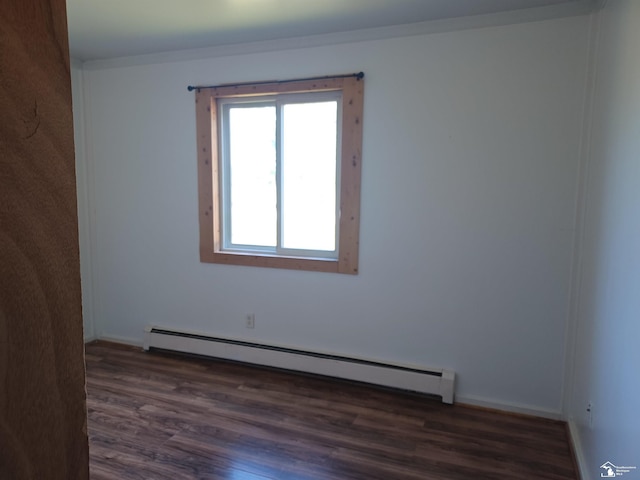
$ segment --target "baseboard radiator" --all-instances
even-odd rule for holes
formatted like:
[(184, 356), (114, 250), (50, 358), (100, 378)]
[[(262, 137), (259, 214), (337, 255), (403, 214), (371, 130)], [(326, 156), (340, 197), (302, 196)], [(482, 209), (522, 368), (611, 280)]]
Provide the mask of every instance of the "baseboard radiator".
[(428, 369), (421, 367), (390, 363), (384, 363), (379, 361), (296, 349), (272, 345), (261, 344), (226, 338), (215, 337), (153, 326), (145, 329), (144, 350), (158, 349), (193, 354), (270, 367), (333, 377), (440, 396), (444, 403), (452, 404), (454, 400), (455, 372), (444, 369)]

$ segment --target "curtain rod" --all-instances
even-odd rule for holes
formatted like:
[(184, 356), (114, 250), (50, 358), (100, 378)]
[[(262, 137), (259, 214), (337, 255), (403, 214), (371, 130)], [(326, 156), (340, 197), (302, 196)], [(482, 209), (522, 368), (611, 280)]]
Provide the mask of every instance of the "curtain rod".
[(239, 83), (231, 84), (226, 84), (207, 86), (188, 86), (187, 88), (189, 92), (196, 90), (207, 88), (232, 87), (238, 87), (252, 85), (281, 84), (304, 81), (324, 80), (328, 79), (356, 77), (359, 80), (365, 77), (363, 72), (348, 74), (305, 78), (300, 79), (284, 80)]

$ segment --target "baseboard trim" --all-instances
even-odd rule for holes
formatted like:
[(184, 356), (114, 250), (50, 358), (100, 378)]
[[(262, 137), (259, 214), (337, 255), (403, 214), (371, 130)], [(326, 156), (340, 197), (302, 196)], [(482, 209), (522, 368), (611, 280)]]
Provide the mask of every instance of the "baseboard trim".
[(452, 404), (454, 399), (455, 373), (445, 368), (395, 363), (384, 359), (366, 358), (318, 350), (302, 349), (298, 347), (242, 340), (236, 338), (213, 336), (203, 333), (190, 332), (149, 325), (146, 329), (144, 350), (155, 349), (186, 353), (262, 366), (330, 377), (427, 394), (441, 396), (443, 403)]
[(587, 464), (582, 446), (579, 430), (577, 425), (573, 419), (569, 419), (567, 422), (567, 430), (571, 449), (579, 480), (592, 480), (592, 477), (587, 468)]
[(137, 340), (132, 339), (127, 337), (113, 336), (105, 335), (101, 335), (95, 337), (93, 341), (112, 343), (143, 348), (143, 341)]
[(143, 351), (145, 350), (141, 347), (125, 343), (116, 342), (107, 340), (103, 340), (97, 339), (85, 345), (88, 346), (98, 346), (107, 347), (111, 349), (115, 349), (125, 351), (145, 352)]
[(479, 407), (505, 412), (529, 416), (539, 417), (554, 420), (563, 420), (562, 412), (543, 409), (528, 405), (507, 403), (494, 400), (474, 396), (470, 395), (468, 396), (456, 394), (456, 403), (470, 406)]

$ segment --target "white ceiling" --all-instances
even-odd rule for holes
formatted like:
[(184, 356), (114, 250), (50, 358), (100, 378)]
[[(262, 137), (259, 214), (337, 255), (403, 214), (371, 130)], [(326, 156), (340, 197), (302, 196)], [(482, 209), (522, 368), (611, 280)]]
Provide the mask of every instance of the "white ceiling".
[(68, 19), (71, 56), (80, 60), (92, 60), (243, 43), (349, 31), (372, 28), (536, 8), (568, 7), (594, 3), (594, 0), (67, 0)]

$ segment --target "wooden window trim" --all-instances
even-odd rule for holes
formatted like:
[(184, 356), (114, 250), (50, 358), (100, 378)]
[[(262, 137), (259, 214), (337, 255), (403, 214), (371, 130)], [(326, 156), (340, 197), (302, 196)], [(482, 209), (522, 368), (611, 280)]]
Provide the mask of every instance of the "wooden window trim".
[[(252, 266), (350, 274), (358, 274), (361, 173), (362, 127), (364, 82), (363, 77), (349, 76), (307, 80), (195, 88), (198, 167), (199, 223), (200, 231), (200, 261), (206, 263)], [(270, 254), (221, 251), (221, 227), (218, 128), (217, 99), (289, 93), (318, 92), (321, 91), (343, 91), (341, 164), (340, 173), (340, 207), (338, 253), (338, 259), (316, 259), (305, 257), (287, 257)]]

